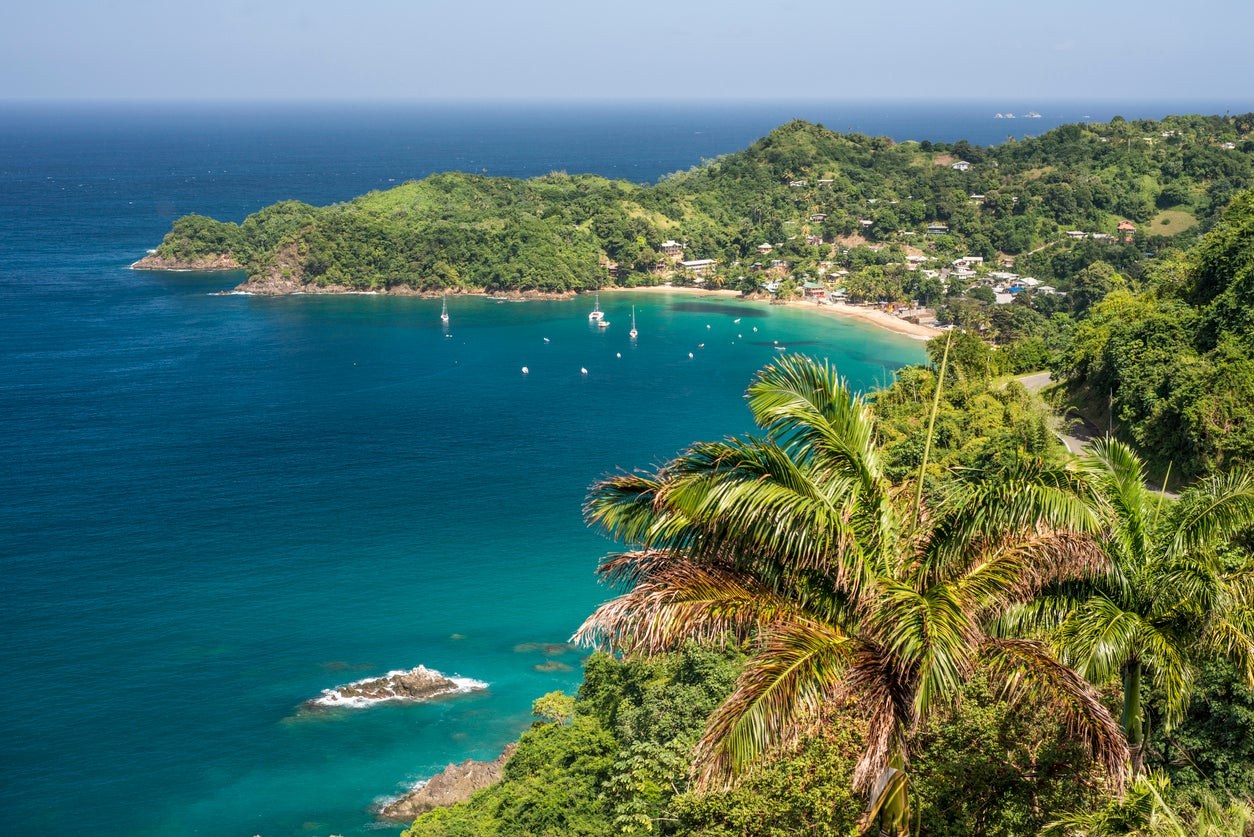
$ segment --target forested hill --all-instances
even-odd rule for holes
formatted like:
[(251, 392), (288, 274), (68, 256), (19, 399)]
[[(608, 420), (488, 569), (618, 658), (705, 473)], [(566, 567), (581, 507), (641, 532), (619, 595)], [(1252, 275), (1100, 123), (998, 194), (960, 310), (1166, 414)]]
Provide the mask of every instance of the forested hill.
[[(778, 261), (796, 273), (815, 272), (821, 262), (849, 260), (845, 250), (880, 244), (897, 254), (1017, 256), (1051, 244), (1050, 257), (1078, 247), (1065, 233), (1086, 233), (1085, 248), (1098, 241), (1109, 251), (1068, 261), (1065, 272), (1101, 258), (1116, 265), (1205, 230), (1234, 192), (1254, 185), (1254, 114), (1065, 125), (1037, 138), (985, 148), (965, 143), (895, 143), (888, 138), (836, 133), (804, 121), (789, 122), (747, 148), (645, 186), (588, 175), (553, 174), (526, 180), (447, 172), (323, 208), (287, 201), (262, 209), (237, 225), (194, 215), (179, 219), (145, 267), (240, 264), (254, 283), (274, 291), (336, 287), (427, 292), (454, 290), (569, 292), (610, 284), (652, 284), (673, 270), (680, 254), (663, 252), (665, 242), (680, 242), (683, 260), (714, 259), (711, 283), (754, 288), (753, 263)], [(914, 288), (900, 287), (887, 293), (909, 295)], [(1117, 227), (1131, 221), (1135, 234)]]

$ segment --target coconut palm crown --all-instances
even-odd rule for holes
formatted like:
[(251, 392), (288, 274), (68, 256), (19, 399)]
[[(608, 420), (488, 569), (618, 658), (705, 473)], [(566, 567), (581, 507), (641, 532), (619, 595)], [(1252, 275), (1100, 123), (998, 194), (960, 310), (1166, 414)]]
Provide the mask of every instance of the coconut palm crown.
[[(1058, 639), (1065, 658), (1088, 679), (1100, 683), (1121, 676), (1123, 683), (1123, 723), (1132, 752), (1134, 773), (1140, 771), (1145, 711), (1141, 698), (1143, 674), (1162, 696), (1163, 719), (1168, 726), (1178, 723), (1187, 708), (1199, 661), (1207, 657), (1228, 657), (1254, 686), (1254, 566), (1226, 566), (1217, 548), (1236, 533), (1254, 523), (1254, 475), (1241, 471), (1213, 476), (1185, 490), (1176, 500), (1147, 488), (1143, 463), (1127, 444), (1109, 438), (1093, 442), (1081, 464), (1105, 503), (1108, 521), (1103, 540), (1111, 560), (1109, 573), (1077, 586), (1060, 585), (1059, 596), (1069, 598)], [(1051, 598), (1054, 613), (1062, 602)]]
[(1068, 724), (1118, 784), (1123, 781), (1128, 751), (1119, 727), (1083, 678), (1057, 660), (1042, 642), (1014, 635), (995, 636), (986, 628), (1009, 608), (1032, 600), (1043, 586), (1106, 571), (1105, 555), (1080, 533), (1094, 530), (1098, 520), (1075, 474), (1032, 461), (982, 482), (950, 476), (924, 495), (912, 486), (892, 486), (883, 475), (870, 407), (827, 364), (792, 355), (760, 371), (748, 390), (748, 404), (762, 435), (695, 444), (655, 472), (612, 475), (593, 486), (584, 511), (589, 522), (632, 550), (608, 555), (599, 566), (602, 579), (626, 591), (598, 608), (577, 631), (574, 640), (628, 655), (658, 653), (691, 640), (745, 642), (751, 656), (731, 695), (713, 714), (698, 748), (695, 769), (700, 785), (724, 784), (752, 760), (799, 734), (829, 700), (855, 699), (868, 717), (868, 740), (854, 775), (855, 786), (865, 790), (888, 765), (905, 765), (913, 731), (934, 709), (950, 701), (976, 666), (989, 666), (1010, 692), (1028, 688), (1055, 701)]

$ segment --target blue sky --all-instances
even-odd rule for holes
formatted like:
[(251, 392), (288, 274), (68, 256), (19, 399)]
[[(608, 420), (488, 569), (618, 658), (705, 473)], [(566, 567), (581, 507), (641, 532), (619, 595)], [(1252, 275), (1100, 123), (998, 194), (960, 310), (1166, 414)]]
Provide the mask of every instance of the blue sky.
[(0, 99), (317, 100), (673, 100), (797, 98), (848, 99), (1192, 99), (1250, 101), (1254, 79), (1249, 53), (1254, 27), (1254, 4), (1244, 0), (1016, 3), (1011, 0), (950, 0), (943, 2), (678, 0), (507, 2), (500, 0), (220, 0), (194, 3), (183, 0), (45, 0), (10, 4), (0, 15)]

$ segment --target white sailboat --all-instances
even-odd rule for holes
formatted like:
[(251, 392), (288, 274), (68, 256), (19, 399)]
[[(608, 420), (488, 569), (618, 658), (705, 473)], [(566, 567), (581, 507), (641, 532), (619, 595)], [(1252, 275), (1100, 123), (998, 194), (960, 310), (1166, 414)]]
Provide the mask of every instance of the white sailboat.
[(593, 311), (589, 315), (589, 320), (593, 322), (598, 322), (602, 320), (604, 315), (599, 306), (599, 291), (596, 295), (596, 299)]
[(442, 310), (440, 318), (443, 323), (446, 324), (449, 322), (449, 316), (447, 308), (446, 298), (442, 298)]
[(634, 305), (632, 307), (632, 326), (629, 332), (629, 336), (632, 338), (636, 338), (638, 336), (638, 332), (636, 324), (636, 320), (635, 316)]

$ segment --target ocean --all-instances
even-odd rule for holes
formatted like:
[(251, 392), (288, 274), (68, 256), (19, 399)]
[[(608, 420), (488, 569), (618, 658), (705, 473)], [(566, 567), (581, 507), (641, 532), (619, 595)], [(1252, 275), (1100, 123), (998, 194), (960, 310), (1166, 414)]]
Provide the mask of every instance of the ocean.
[[(580, 504), (598, 476), (657, 464), (690, 442), (752, 430), (742, 395), (753, 373), (785, 349), (827, 358), (859, 388), (871, 388), (924, 356), (921, 342), (808, 311), (662, 293), (602, 294), (609, 329), (589, 327), (590, 300), (510, 302), (452, 298), (448, 330), (439, 323), (440, 301), (366, 296), (264, 298), (216, 294), (243, 279), (237, 274), (137, 272), (128, 268), (186, 212), (235, 221), (279, 199), (325, 204), (450, 168), (523, 178), (561, 169), (645, 182), (740, 148), (792, 117), (894, 138), (1000, 143), (1013, 128), (1037, 134), (1066, 121), (1224, 111), (1222, 104), (913, 103), (909, 105), (525, 106), (0, 104), (0, 670), (9, 707), (0, 720), (0, 818), (8, 834), (48, 834), (83, 829), (106, 835), (359, 835), (398, 830), (372, 818), (378, 802), (464, 758), (492, 758), (530, 722), (530, 701), (548, 691), (577, 689), (582, 653), (564, 642), (607, 592), (592, 571), (612, 545), (584, 527)], [(342, 683), (420, 665), (485, 683), (486, 688), (425, 703), (310, 712), (301, 704)], [(1041, 119), (995, 120), (994, 112), (1032, 107)], [(626, 336), (634, 304), (641, 336)]]

